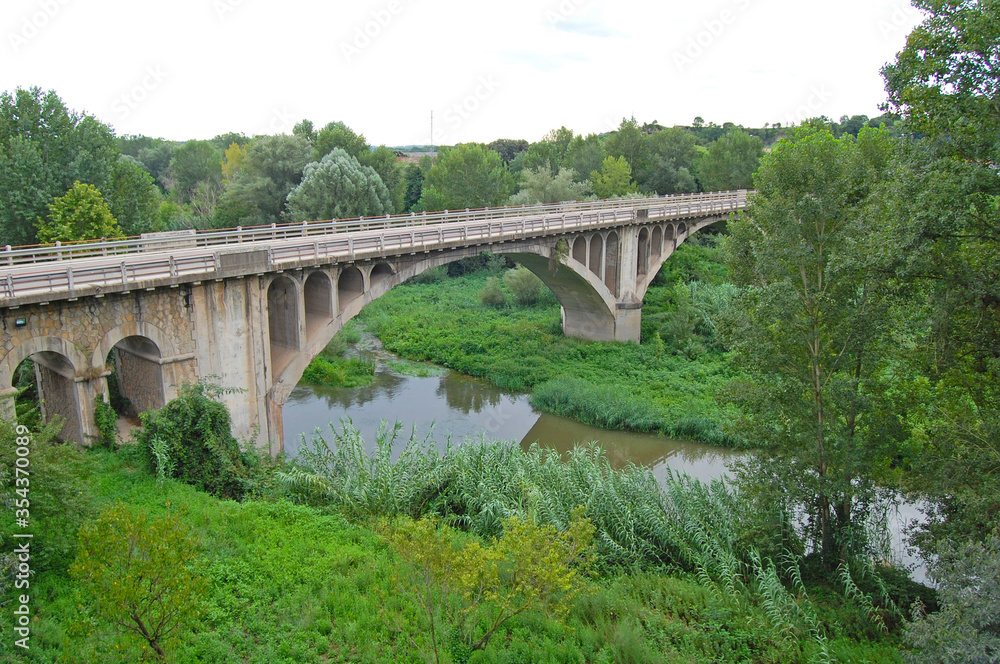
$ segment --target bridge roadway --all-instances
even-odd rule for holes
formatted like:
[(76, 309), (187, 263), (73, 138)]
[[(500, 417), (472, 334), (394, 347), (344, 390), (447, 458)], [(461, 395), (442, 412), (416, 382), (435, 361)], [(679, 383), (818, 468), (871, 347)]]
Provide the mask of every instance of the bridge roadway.
[(98, 435), (93, 415), (95, 401), (108, 394), (107, 377), (115, 371), (120, 390), (140, 412), (161, 406), (176, 395), (179, 386), (205, 377), (230, 390), (222, 397), (232, 413), (234, 432), (276, 453), (283, 449), (281, 408), (308, 364), (347, 321), (388, 290), (426, 270), (485, 251), (511, 256), (539, 276), (560, 300), (565, 334), (595, 340), (639, 341), (642, 298), (657, 271), (677, 247), (693, 233), (746, 207), (748, 191), (741, 191), (403, 215), (201, 232), (161, 233), (120, 241), (0, 249), (0, 416), (13, 420), (14, 373), (25, 359), (33, 359), (44, 417), (64, 417), (63, 438), (88, 444)]
[[(57, 246), (6, 248), (0, 252), (0, 307), (195, 282), (215, 277), (224, 271), (223, 256), (251, 248), (267, 250), (267, 262), (271, 270), (300, 266), (304, 262), (332, 264), (474, 245), (493, 244), (536, 237), (610, 228), (645, 220), (657, 221), (703, 217), (743, 209), (748, 192), (742, 191), (642, 198), (402, 215), (200, 232), (164, 233), (118, 241), (73, 243)], [(227, 270), (225, 276), (238, 276)]]

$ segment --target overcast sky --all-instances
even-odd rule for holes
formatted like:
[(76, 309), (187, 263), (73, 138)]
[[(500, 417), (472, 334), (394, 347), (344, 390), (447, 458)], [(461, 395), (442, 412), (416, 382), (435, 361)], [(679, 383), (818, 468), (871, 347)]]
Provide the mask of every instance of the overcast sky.
[(34, 86), (55, 90), (70, 108), (95, 114), (122, 134), (144, 134), (178, 140), (209, 137), (230, 131), (252, 134), (290, 132), (296, 122), (307, 117), (318, 126), (340, 119), (376, 144), (400, 145), (430, 143), (432, 110), (436, 144), (518, 137), (533, 141), (562, 124), (580, 133), (609, 131), (629, 116), (666, 125), (690, 124), (694, 117), (749, 126), (795, 122), (815, 115), (876, 114), (885, 96), (879, 68), (904, 46), (906, 35), (921, 18), (906, 0), (508, 0), (492, 3), (470, 0), (362, 0), (351, 2), (292, 0), (4, 0), (0, 12), (0, 90)]

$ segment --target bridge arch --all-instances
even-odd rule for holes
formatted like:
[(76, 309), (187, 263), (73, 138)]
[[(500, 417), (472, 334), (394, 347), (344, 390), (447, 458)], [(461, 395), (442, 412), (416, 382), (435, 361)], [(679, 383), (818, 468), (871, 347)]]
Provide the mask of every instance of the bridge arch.
[(589, 271), (596, 276), (599, 283), (603, 283), (604, 259), (604, 236), (598, 233), (591, 236), (589, 240)]
[(300, 313), (300, 290), (298, 282), (286, 274), (277, 274), (269, 283), (266, 290), (268, 333), (272, 370), (277, 374), (289, 364), (294, 356), (302, 347), (302, 335), (301, 330), (303, 317)]
[(586, 267), (588, 255), (587, 240), (583, 235), (575, 239), (573, 243), (572, 257), (579, 263)]
[[(89, 381), (87, 369), (89, 365), (86, 356), (68, 340), (54, 336), (38, 336), (30, 338), (12, 348), (0, 362), (0, 391), (13, 395), (14, 389), (13, 381), (15, 372), (23, 361), (30, 359), (34, 362), (36, 381), (39, 391), (39, 403), (43, 420), (48, 421), (55, 416), (60, 416), (65, 423), (59, 437), (63, 440), (86, 443), (86, 433), (92, 430), (91, 424), (93, 407), (83, 390), (83, 383)], [(13, 403), (8, 410), (13, 414)]]
[(316, 270), (307, 274), (303, 285), (304, 311), (306, 326), (306, 342), (313, 340), (322, 328), (328, 325), (333, 321), (335, 314), (335, 305), (332, 281), (329, 275), (323, 270)]
[(391, 278), (396, 272), (392, 266), (386, 262), (379, 262), (371, 267), (369, 273), (368, 286), (367, 290), (373, 290), (387, 286)]
[(342, 269), (338, 277), (338, 313), (342, 313), (348, 305), (358, 298), (362, 297), (365, 291), (365, 277), (359, 268), (354, 265), (348, 265)]
[(106, 367), (106, 373), (113, 367), (118, 390), (132, 405), (137, 413), (160, 408), (176, 395), (176, 389), (167, 378), (163, 366), (165, 361), (178, 355), (172, 338), (154, 325), (143, 322), (127, 322), (108, 331), (96, 348), (91, 359), (91, 367)]

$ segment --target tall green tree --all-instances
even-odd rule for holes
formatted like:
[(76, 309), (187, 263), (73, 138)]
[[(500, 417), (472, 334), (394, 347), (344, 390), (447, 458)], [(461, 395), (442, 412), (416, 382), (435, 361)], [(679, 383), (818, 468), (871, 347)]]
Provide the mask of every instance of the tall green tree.
[(313, 141), (314, 149), (313, 161), (319, 161), (335, 149), (340, 148), (356, 159), (360, 159), (363, 154), (369, 151), (369, 146), (364, 136), (358, 134), (341, 121), (329, 123), (317, 132)]
[(913, 5), (926, 16), (908, 37), (906, 47), (883, 71), (889, 98), (889, 109), (902, 115), (901, 128), (917, 137), (904, 157), (905, 168), (894, 192), (893, 232), (890, 239), (901, 257), (900, 278), (917, 284), (926, 295), (931, 329), (916, 349), (922, 352), (922, 367), (932, 386), (923, 401), (931, 406), (913, 441), (915, 470), (922, 481), (919, 488), (931, 496), (938, 508), (928, 527), (933, 535), (981, 538), (1000, 525), (1000, 393), (1000, 197), (1000, 184), (995, 165), (1000, 162), (1000, 84), (997, 55), (1000, 50), (1000, 0), (914, 0)]
[(631, 174), (638, 180), (645, 177), (645, 172), (650, 168), (649, 157), (649, 148), (646, 138), (636, 120), (633, 116), (629, 119), (624, 119), (618, 129), (612, 132), (604, 141), (604, 148), (609, 156), (623, 158), (629, 166)]
[(123, 155), (113, 167), (109, 186), (107, 192), (107, 200), (109, 209), (120, 225), (124, 234), (130, 236), (164, 229), (159, 227), (157, 216), (162, 197), (150, 174), (146, 171), (134, 160)]
[(190, 202), (197, 192), (200, 183), (206, 183), (211, 187), (216, 188), (220, 185), (222, 177), (222, 152), (214, 147), (209, 141), (199, 140), (190, 140), (174, 150), (169, 169), (169, 177), (172, 182), (172, 192), (181, 203)]
[(749, 377), (733, 386), (729, 397), (741, 406), (740, 435), (763, 448), (739, 472), (739, 482), (771, 504), (780, 503), (787, 514), (802, 513), (809, 517), (803, 537), (819, 551), (826, 568), (833, 568), (866, 551), (865, 527), (876, 492), (875, 481), (892, 456), (897, 433), (884, 383), (893, 346), (891, 316), (895, 290), (869, 252), (880, 229), (871, 191), (891, 176), (892, 144), (887, 132), (864, 130), (856, 143), (850, 134), (837, 141), (827, 129), (805, 127), (778, 144), (764, 159), (755, 178), (756, 193), (747, 212), (731, 223), (726, 256), (732, 279), (743, 290), (735, 300), (723, 333), (738, 365)]
[(592, 172), (600, 170), (607, 155), (603, 145), (603, 140), (598, 134), (590, 134), (586, 137), (580, 136), (574, 137), (567, 149), (565, 160), (565, 165), (582, 176), (588, 176)]
[(36, 219), (45, 215), (48, 204), (56, 197), (65, 194), (76, 181), (94, 185), (103, 191), (107, 188), (113, 167), (119, 156), (111, 129), (91, 116), (81, 115), (70, 111), (54, 91), (43, 93), (38, 87), (0, 93), (0, 244), (27, 244), (35, 241)]
[(576, 173), (571, 169), (563, 168), (554, 176), (547, 167), (542, 166), (522, 173), (522, 189), (510, 199), (510, 203), (514, 205), (520, 205), (582, 200), (587, 193), (587, 185), (576, 181)]
[(40, 219), (38, 225), (38, 241), (45, 243), (118, 238), (124, 235), (122, 231), (107, 205), (100, 191), (92, 185), (76, 182), (72, 188), (63, 196), (54, 200), (49, 206), (49, 214), (44, 220)]
[(718, 191), (740, 189), (750, 189), (753, 185), (753, 173), (757, 168), (764, 153), (762, 140), (741, 130), (734, 130), (727, 133), (709, 145), (708, 152), (702, 156), (697, 165), (697, 176), (703, 191)]
[(632, 180), (632, 173), (628, 163), (624, 157), (617, 157), (609, 156), (604, 160), (601, 170), (592, 172), (590, 178), (592, 192), (600, 199), (604, 199), (634, 194), (637, 190), (637, 186)]
[(218, 227), (261, 225), (280, 222), (286, 212), (286, 200), (289, 193), (302, 182), (303, 172), (313, 153), (313, 149), (305, 138), (293, 135), (277, 135), (273, 136), (258, 136), (246, 146), (246, 153), (235, 176), (226, 186), (215, 212), (214, 225)]
[(386, 214), (393, 209), (393, 201), (390, 193), (376, 172), (370, 167), (361, 165), (357, 160), (342, 149), (336, 148), (319, 162), (313, 162), (306, 166), (301, 184), (290, 192), (287, 199), (288, 217), (292, 222), (322, 220)]
[(429, 211), (488, 207), (504, 205), (513, 192), (514, 184), (513, 178), (497, 153), (479, 144), (460, 144), (451, 149), (444, 149), (426, 176), (419, 208)]

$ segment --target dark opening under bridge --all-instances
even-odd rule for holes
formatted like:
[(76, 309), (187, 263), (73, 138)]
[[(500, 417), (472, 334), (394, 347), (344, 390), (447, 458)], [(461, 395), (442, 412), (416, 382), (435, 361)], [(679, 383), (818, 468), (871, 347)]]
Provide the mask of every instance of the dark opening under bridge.
[(121, 391), (139, 411), (158, 408), (177, 395), (179, 386), (207, 377), (225, 388), (237, 388), (222, 397), (232, 414), (234, 432), (278, 453), (283, 448), (282, 407), (307, 366), (344, 324), (386, 291), (426, 270), (486, 251), (509, 256), (532, 271), (553, 291), (561, 305), (564, 333), (589, 340), (639, 340), (642, 300), (653, 277), (677, 247), (693, 233), (745, 207), (748, 191), (741, 191), (391, 216), (218, 231), (156, 234), (128, 240), (0, 250), (0, 417), (14, 420), (14, 373), (23, 360), (32, 359), (44, 418), (64, 417), (63, 439), (89, 444), (98, 434), (94, 419), (95, 400), (108, 394), (107, 378), (114, 369)]

